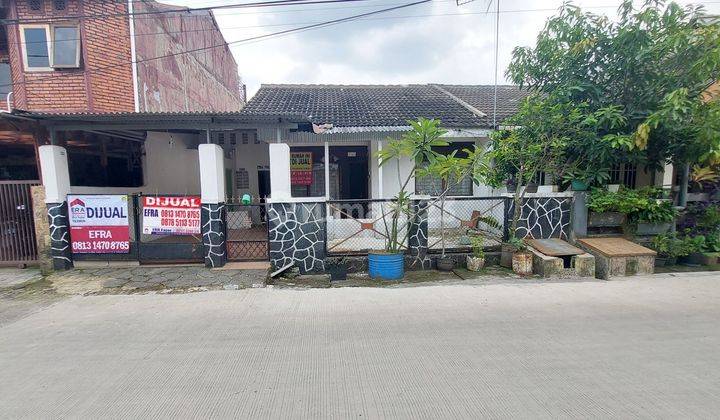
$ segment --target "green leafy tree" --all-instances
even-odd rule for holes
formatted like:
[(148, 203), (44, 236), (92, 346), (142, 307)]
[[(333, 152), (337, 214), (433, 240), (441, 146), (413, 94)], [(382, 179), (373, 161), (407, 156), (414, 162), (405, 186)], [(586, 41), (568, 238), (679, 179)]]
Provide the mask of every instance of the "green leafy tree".
[(584, 12), (570, 3), (565, 3), (557, 15), (548, 20), (534, 47), (515, 48), (507, 73), (512, 81), (536, 92), (553, 98), (553, 102), (565, 102), (590, 118), (605, 118), (597, 124), (597, 139), (589, 138), (586, 145), (595, 145), (603, 158), (595, 167), (616, 163), (611, 156), (623, 156), (627, 161), (646, 164), (651, 170), (660, 170), (666, 162), (682, 165), (720, 156), (720, 125), (718, 100), (704, 98), (703, 93), (711, 82), (717, 80), (720, 73), (720, 26), (717, 19), (709, 17), (701, 6), (682, 7), (675, 3), (653, 0), (647, 0), (640, 9), (634, 9), (632, 0), (625, 0), (618, 9), (618, 19), (613, 21), (604, 16)]

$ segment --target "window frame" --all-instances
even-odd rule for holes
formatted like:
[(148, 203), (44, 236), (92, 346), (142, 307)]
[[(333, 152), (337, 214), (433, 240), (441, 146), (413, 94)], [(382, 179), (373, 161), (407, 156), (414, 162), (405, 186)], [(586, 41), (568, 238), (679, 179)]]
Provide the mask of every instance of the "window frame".
[[(80, 60), (82, 47), (80, 31), (80, 24), (72, 22), (60, 22), (52, 24), (25, 24), (19, 26), (21, 45), (21, 52), (24, 70), (28, 72), (51, 72), (57, 69), (77, 69), (81, 67)], [(75, 63), (70, 65), (55, 65), (54, 60), (55, 28), (73, 28), (77, 29), (78, 37), (76, 41), (77, 46), (76, 51)], [(33, 67), (29, 66), (27, 52), (28, 54), (25, 32), (26, 29), (44, 29), (46, 36), (46, 43), (48, 54), (49, 67)]]
[[(50, 64), (53, 69), (71, 69), (80, 68), (81, 44), (81, 39), (80, 26), (75, 23), (60, 23), (56, 24), (50, 25), (51, 37), (50, 42), (53, 46), (51, 49)], [(76, 44), (76, 48), (75, 61), (74, 65), (58, 65), (54, 63), (54, 56), (55, 48), (54, 50), (55, 38), (55, 28), (72, 28), (76, 29), (77, 35)]]
[[(49, 24), (26, 24), (19, 27), (21, 42), (21, 49), (22, 59), (25, 71), (32, 72), (44, 72), (53, 71), (52, 62), (52, 42), (50, 36), (51, 32)], [(28, 53), (25, 32), (26, 29), (44, 29), (46, 36), (46, 45), (48, 53), (48, 67), (30, 67), (28, 61)]]

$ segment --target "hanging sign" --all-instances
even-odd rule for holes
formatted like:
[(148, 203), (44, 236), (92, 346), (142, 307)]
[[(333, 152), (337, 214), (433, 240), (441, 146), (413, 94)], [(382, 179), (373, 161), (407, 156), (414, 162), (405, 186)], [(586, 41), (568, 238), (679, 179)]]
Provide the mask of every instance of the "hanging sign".
[(312, 152), (290, 152), (291, 185), (311, 185), (313, 177), (312, 168)]
[(200, 234), (200, 196), (194, 196), (172, 197), (164, 196), (143, 196), (142, 233), (147, 234), (180, 235), (187, 235)]
[(116, 253), (129, 253), (129, 245), (128, 195), (68, 195), (68, 208), (72, 253), (95, 253), (99, 254)]

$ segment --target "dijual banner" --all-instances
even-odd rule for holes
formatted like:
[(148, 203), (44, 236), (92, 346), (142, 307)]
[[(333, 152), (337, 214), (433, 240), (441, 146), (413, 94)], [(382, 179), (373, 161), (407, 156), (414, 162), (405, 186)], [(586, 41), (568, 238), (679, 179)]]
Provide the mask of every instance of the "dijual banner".
[(313, 169), (312, 158), (312, 152), (290, 152), (291, 185), (312, 185), (313, 176), (312, 167)]
[(68, 195), (68, 204), (72, 253), (96, 253), (100, 254), (115, 253), (129, 253), (129, 245), (128, 195)]
[(187, 235), (200, 234), (200, 196), (194, 196), (174, 197), (164, 196), (143, 196), (143, 205), (142, 234), (148, 234), (179, 235)]

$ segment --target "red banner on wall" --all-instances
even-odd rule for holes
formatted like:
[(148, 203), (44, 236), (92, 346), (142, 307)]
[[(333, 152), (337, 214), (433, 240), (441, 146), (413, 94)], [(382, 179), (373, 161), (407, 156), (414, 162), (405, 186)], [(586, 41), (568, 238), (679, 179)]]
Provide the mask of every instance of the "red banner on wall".
[(200, 196), (169, 197), (143, 196), (143, 209), (142, 230), (143, 234), (191, 235), (200, 233)]
[(312, 152), (290, 152), (291, 185), (311, 185), (313, 180), (312, 165)]

